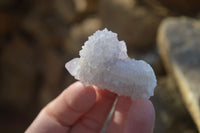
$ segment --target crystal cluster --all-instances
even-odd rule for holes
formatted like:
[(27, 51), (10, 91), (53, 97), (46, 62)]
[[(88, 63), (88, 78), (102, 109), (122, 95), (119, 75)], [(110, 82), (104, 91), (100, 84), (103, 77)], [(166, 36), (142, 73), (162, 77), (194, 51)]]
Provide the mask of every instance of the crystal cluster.
[(150, 65), (145, 62), (146, 61), (132, 59), (128, 57), (126, 45), (124, 41), (118, 41), (117, 34), (105, 29), (101, 31), (96, 31), (93, 35), (89, 37), (88, 41), (86, 41), (79, 52), (80, 58), (75, 58), (68, 62), (67, 62), (65, 66), (71, 75), (75, 77), (75, 79), (80, 80), (83, 84), (88, 85), (95, 85), (101, 89), (107, 89), (119, 95), (130, 96), (134, 100), (138, 98), (142, 98), (147, 99), (153, 96), (154, 90), (157, 83), (155, 75), (153, 70)]

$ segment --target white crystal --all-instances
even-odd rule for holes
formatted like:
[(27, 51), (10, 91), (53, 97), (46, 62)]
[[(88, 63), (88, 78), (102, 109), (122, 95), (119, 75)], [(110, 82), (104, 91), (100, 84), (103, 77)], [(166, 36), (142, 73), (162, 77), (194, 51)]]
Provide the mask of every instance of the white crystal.
[(93, 35), (89, 37), (88, 41), (86, 41), (82, 47), (82, 50), (79, 51), (80, 58), (76, 58), (68, 62), (67, 62), (65, 66), (72, 76), (79, 80), (86, 85), (95, 85), (101, 89), (107, 89), (118, 94), (119, 95), (130, 96), (133, 100), (139, 98), (149, 99), (151, 95), (153, 97), (154, 89), (157, 83), (155, 75), (153, 70), (150, 65), (145, 62), (146, 61), (132, 59), (128, 57), (126, 45), (124, 41), (118, 41), (117, 34), (105, 29), (101, 31), (96, 31)]

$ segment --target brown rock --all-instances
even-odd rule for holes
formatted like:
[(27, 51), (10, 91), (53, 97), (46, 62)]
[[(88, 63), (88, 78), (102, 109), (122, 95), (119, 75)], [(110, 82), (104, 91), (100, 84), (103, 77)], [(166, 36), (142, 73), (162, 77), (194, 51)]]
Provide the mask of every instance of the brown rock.
[(198, 13), (200, 10), (200, 1), (198, 0), (158, 0), (161, 2), (167, 7), (171, 10), (175, 12), (181, 13), (184, 14), (194, 15)]
[(10, 32), (15, 28), (16, 28), (17, 24), (17, 21), (15, 16), (8, 13), (2, 12), (0, 12), (0, 19), (1, 17), (0, 26), (0, 35), (6, 34)]
[(197, 20), (192, 19), (183, 17), (179, 18), (168, 18), (163, 21), (159, 29), (158, 36), (157, 41), (158, 39), (158, 45), (160, 52), (161, 55), (166, 67), (174, 76), (178, 85), (186, 105), (198, 127), (198, 128), (200, 132), (200, 88), (199, 90), (200, 82), (200, 27), (200, 22)]
[(34, 3), (32, 8), (30, 12), (31, 14), (43, 16), (44, 17), (56, 15), (56, 17), (60, 18), (66, 23), (70, 23), (75, 20), (74, 19), (76, 16), (75, 6), (73, 2), (73, 0), (53, 0), (45, 1), (47, 0), (41, 1), (38, 0), (33, 2)]
[(53, 0), (53, 8), (57, 9), (54, 11), (57, 12), (58, 15), (67, 23), (69, 23), (73, 22), (76, 17), (77, 13), (76, 11), (74, 2), (71, 0)]
[(33, 37), (40, 46), (44, 48), (53, 48), (55, 49), (59, 47), (63, 48), (62, 47), (63, 43), (65, 39), (68, 34), (68, 28), (67, 24), (64, 24), (59, 18), (58, 20), (55, 16), (41, 17), (44, 15), (38, 14), (33, 14), (35, 13), (31, 14), (25, 20), (23, 26), (26, 32), (32, 35)]
[(47, 5), (47, 1), (36, 1), (35, 4), (32, 9), (26, 17), (23, 23), (23, 27), (25, 31), (32, 35), (36, 42), (44, 48), (48, 48), (46, 47), (57, 49), (59, 46), (62, 50), (62, 46), (65, 39), (68, 34), (69, 28), (69, 23), (70, 23), (74, 22), (76, 17), (76, 13), (74, 5), (72, 1), (70, 0), (52, 0), (48, 1), (48, 7)]
[(149, 64), (151, 65), (154, 71), (157, 76), (161, 75), (165, 75), (165, 70), (163, 66), (163, 63), (160, 56), (159, 55), (157, 49), (155, 49), (148, 51), (144, 52), (138, 51), (140, 52), (134, 51), (133, 53), (134, 55), (133, 56), (130, 54), (132, 57), (138, 60), (144, 60)]
[(152, 1), (146, 0), (136, 0), (136, 3), (140, 5), (144, 5), (148, 8), (151, 8), (156, 10), (163, 15), (167, 13), (169, 15), (185, 15), (194, 16), (198, 15), (198, 14), (200, 10), (200, 1), (198, 0), (150, 0)]
[(184, 105), (184, 103), (180, 93), (176, 84), (173, 77), (170, 75), (166, 76), (158, 77), (158, 84), (156, 88), (155, 89), (155, 94), (151, 99), (154, 105), (156, 113), (156, 117), (155, 124), (154, 133), (197, 133), (197, 129), (189, 113)]
[(119, 39), (122, 40), (122, 39), (126, 41), (128, 45), (129, 48), (136, 48), (145, 50), (148, 47), (150, 47), (155, 44), (155, 41), (157, 28), (162, 18), (162, 16), (160, 16), (155, 12), (150, 9), (145, 7), (146, 6), (138, 6), (134, 4), (134, 2), (128, 4), (128, 2), (117, 0), (103, 0), (101, 1), (100, 2), (99, 10), (100, 12), (100, 16), (103, 22), (103, 25), (114, 32), (118, 33)]
[[(64, 39), (67, 34), (67, 27), (66, 27), (62, 25), (55, 24), (60, 22), (56, 22), (57, 20), (53, 18), (52, 17), (52, 21), (48, 21), (48, 18), (40, 19), (41, 16), (30, 15), (30, 17), (25, 20), (24, 23), (24, 27), (26, 31), (34, 37), (37, 42), (38, 43), (43, 47), (55, 48), (56, 47), (59, 45), (62, 45), (62, 43), (61, 43)], [(49, 19), (51, 19), (50, 17)]]
[(75, 8), (78, 13), (90, 13), (98, 11), (97, 10), (98, 4), (98, 0), (73, 0), (74, 2)]
[(41, 88), (38, 88), (39, 90), (38, 96), (39, 104), (41, 107), (45, 106), (48, 102), (57, 96), (64, 88), (59, 88), (59, 84), (61, 83), (62, 79), (61, 80), (63, 73), (64, 67), (64, 63), (65, 63), (59, 55), (53, 50), (44, 50), (43, 53), (43, 59), (42, 66), (44, 78), (44, 80), (41, 86)]
[(74, 26), (70, 28), (69, 34), (70, 34), (68, 38), (66, 40), (65, 48), (66, 52), (70, 55), (78, 54), (78, 52), (81, 48), (81, 47), (84, 43), (87, 40), (88, 36), (92, 35), (95, 31), (101, 29), (102, 25), (102, 24), (101, 20), (97, 17), (92, 17), (94, 18), (90, 17), (92, 18), (85, 19), (82, 23), (75, 25)]
[(1, 80), (2, 83), (0, 85), (1, 86), (0, 93), (0, 97), (1, 101), (16, 107), (19, 109), (25, 109), (30, 103), (32, 99), (33, 94), (36, 81), (36, 74), (37, 68), (35, 64), (36, 64), (36, 60), (34, 50), (30, 47), (29, 46), (26, 41), (25, 41), (19, 37), (16, 36), (11, 42), (11, 44), (7, 44), (3, 50), (1, 54), (0, 62), (1, 64), (0, 70)]

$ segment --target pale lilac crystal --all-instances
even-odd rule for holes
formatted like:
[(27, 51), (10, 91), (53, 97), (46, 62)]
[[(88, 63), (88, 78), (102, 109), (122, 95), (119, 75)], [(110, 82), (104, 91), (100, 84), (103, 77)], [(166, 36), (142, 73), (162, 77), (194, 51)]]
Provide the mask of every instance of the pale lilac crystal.
[(96, 31), (93, 35), (89, 37), (88, 41), (86, 41), (82, 47), (82, 50), (79, 51), (80, 58), (76, 58), (66, 63), (66, 67), (69, 72), (73, 76), (78, 80), (80, 80), (83, 84), (88, 85), (95, 85), (101, 89), (107, 89), (118, 94), (119, 95), (130, 96), (133, 100), (139, 98), (149, 99), (151, 95), (153, 97), (154, 89), (157, 83), (155, 75), (153, 70), (150, 65), (145, 62), (146, 61), (132, 59), (128, 57), (126, 45), (124, 41), (118, 41), (117, 34), (105, 29), (101, 31)]

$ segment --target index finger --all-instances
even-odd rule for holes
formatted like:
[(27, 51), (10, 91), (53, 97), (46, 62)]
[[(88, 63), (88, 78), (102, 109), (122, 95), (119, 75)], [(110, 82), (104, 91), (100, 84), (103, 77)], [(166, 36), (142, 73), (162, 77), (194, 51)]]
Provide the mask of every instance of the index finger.
[(51, 133), (56, 132), (63, 133), (69, 130), (72, 125), (83, 115), (92, 107), (95, 102), (96, 98), (96, 93), (93, 87), (87, 87), (85, 88), (82, 83), (78, 82), (76, 82), (63, 91), (63, 93), (45, 107), (27, 130), (26, 133), (30, 133), (34, 132), (41, 133), (47, 133), (45, 132)]

